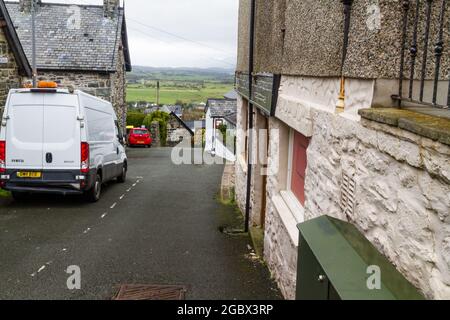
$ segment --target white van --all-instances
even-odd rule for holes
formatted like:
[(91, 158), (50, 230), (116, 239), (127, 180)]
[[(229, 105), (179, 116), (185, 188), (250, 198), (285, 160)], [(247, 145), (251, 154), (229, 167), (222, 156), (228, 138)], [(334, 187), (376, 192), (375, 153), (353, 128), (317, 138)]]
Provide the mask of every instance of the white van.
[(89, 200), (94, 202), (100, 199), (102, 183), (115, 179), (121, 182), (125, 182), (127, 170), (127, 159), (123, 144), (124, 140), (111, 103), (79, 91), (53, 88), (37, 88), (35, 89), (13, 89), (9, 93), (1, 122), (0, 139), (0, 188), (11, 191), (14, 198), (19, 199), (28, 193), (86, 194)]

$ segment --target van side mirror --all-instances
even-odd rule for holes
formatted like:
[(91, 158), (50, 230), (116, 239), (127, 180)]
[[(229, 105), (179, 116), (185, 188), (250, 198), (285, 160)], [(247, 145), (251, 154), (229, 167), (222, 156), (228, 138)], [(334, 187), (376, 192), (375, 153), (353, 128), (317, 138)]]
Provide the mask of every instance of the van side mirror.
[(117, 136), (118, 141), (122, 144), (124, 144), (124, 139), (123, 135), (119, 132), (119, 134)]
[(126, 144), (124, 143), (125, 139), (121, 129), (120, 128), (119, 123), (118, 125), (118, 121), (115, 121), (116, 130), (117, 134), (117, 136), (116, 136), (118, 140), (121, 144)]

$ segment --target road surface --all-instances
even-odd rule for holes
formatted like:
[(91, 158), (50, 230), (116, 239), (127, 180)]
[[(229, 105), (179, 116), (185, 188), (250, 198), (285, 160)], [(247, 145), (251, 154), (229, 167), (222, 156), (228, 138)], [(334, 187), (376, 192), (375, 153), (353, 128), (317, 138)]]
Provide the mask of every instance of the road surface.
[[(170, 284), (188, 286), (187, 299), (274, 299), (280, 297), (265, 267), (249, 258), (249, 238), (245, 236), (228, 236), (219, 231), (221, 226), (237, 223), (237, 217), (232, 208), (221, 205), (215, 199), (219, 186), (223, 167), (219, 165), (191, 165), (175, 166), (170, 159), (171, 149), (132, 149), (128, 151), (130, 166), (127, 183), (123, 184), (112, 182), (105, 187), (100, 202), (93, 204), (85, 202), (82, 197), (34, 196), (21, 204), (9, 199), (0, 199), (0, 299), (112, 299), (120, 284)], [(68, 290), (67, 283), (69, 266), (79, 266), (81, 273), (81, 290)]]

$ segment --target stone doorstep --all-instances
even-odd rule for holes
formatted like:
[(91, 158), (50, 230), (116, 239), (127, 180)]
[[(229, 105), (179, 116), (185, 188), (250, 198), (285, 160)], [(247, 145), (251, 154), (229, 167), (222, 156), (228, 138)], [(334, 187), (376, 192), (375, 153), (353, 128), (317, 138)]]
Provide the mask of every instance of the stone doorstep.
[[(435, 116), (417, 112), (406, 109), (390, 108), (372, 108), (368, 109), (363, 109), (359, 110), (359, 114), (362, 118), (397, 127), (445, 144), (450, 146), (450, 119), (445, 116)], [(450, 110), (442, 110), (442, 113), (450, 113)]]

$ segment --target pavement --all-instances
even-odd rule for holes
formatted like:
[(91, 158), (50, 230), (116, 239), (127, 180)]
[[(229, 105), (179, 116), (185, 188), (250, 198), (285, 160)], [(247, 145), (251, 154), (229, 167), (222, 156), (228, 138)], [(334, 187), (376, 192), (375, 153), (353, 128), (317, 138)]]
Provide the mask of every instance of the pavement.
[[(121, 284), (182, 285), (188, 286), (187, 299), (279, 299), (280, 295), (265, 266), (250, 255), (250, 238), (246, 235), (231, 236), (220, 232), (225, 227), (243, 223), (233, 207), (222, 205), (216, 200), (223, 170), (223, 165), (174, 165), (170, 159), (171, 149), (167, 148), (129, 149), (129, 174), (126, 184), (111, 182), (104, 188), (101, 201), (94, 204), (88, 203), (80, 196), (65, 197), (36, 195), (20, 203), (0, 197), (0, 299), (111, 299)], [(81, 273), (81, 290), (69, 290), (66, 283), (70, 275), (66, 271), (69, 266), (79, 266)]]

